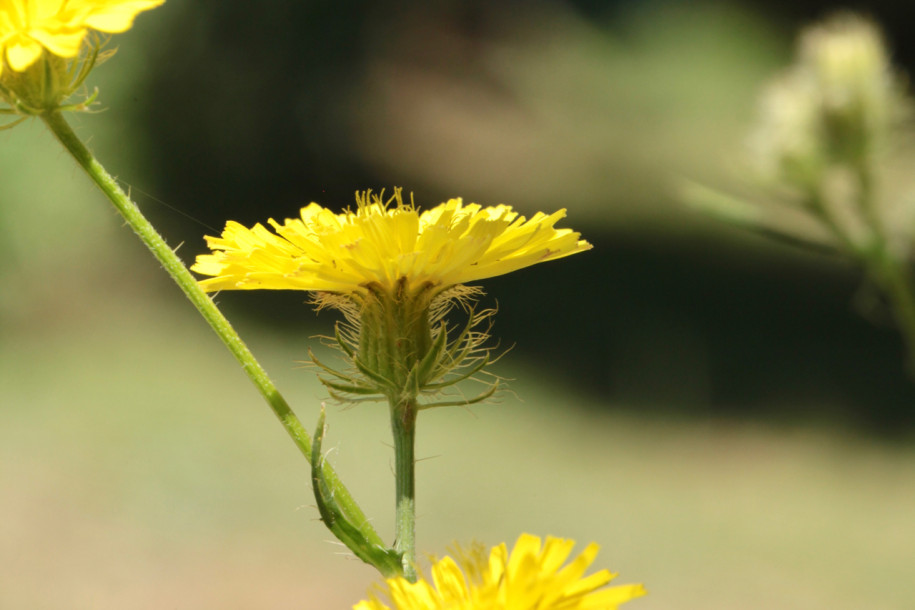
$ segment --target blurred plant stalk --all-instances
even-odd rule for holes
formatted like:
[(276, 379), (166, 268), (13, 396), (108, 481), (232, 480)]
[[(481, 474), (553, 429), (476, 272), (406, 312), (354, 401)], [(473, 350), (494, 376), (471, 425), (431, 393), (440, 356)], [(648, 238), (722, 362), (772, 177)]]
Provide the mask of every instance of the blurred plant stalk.
[(915, 135), (911, 118), (911, 101), (905, 92), (901, 76), (892, 68), (881, 33), (875, 24), (853, 14), (843, 12), (805, 30), (800, 36), (796, 61), (775, 79), (761, 97), (761, 116), (750, 141), (753, 165), (754, 199), (760, 198), (799, 216), (814, 229), (814, 235), (792, 224), (777, 223), (770, 209), (753, 201), (691, 183), (683, 192), (688, 203), (720, 219), (777, 238), (827, 250), (855, 261), (884, 295), (907, 347), (907, 372), (915, 378), (915, 295), (911, 278), (915, 228), (915, 181), (910, 176), (901, 188), (890, 179), (889, 163)]

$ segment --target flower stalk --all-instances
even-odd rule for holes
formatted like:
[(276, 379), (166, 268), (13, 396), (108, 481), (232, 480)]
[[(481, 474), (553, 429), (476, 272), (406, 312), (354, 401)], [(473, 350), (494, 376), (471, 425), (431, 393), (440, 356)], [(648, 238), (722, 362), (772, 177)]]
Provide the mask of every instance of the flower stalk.
[[(192, 303), (240, 364), (245, 373), (263, 397), (292, 440), (307, 460), (312, 461), (312, 443), (307, 431), (263, 368), (226, 318), (200, 286), (184, 264), (114, 179), (95, 158), (75, 133), (59, 111), (51, 111), (40, 117), (58, 140), (111, 202)], [(337, 503), (357, 522), (369, 523), (330, 465), (325, 463), (320, 468), (324, 483), (332, 492)], [(375, 537), (380, 544), (380, 539), (375, 533)]]
[[(365, 295), (354, 295), (342, 300), (333, 295), (323, 295), (323, 303), (341, 308), (349, 321), (346, 328), (336, 325), (335, 344), (350, 363), (351, 372), (338, 371), (322, 363), (312, 355), (313, 362), (332, 378), (319, 377), (333, 396), (342, 401), (385, 400), (389, 407), (395, 457), (395, 540), (389, 553), (397, 557), (399, 562), (397, 574), (412, 582), (417, 579), (415, 523), (416, 504), (415, 463), (416, 421), (421, 408), (438, 404), (421, 405), (419, 398), (422, 393), (434, 394), (469, 375), (465, 373), (443, 382), (442, 375), (462, 366), (469, 353), (481, 350), (486, 334), (471, 334), (467, 327), (449, 347), (448, 330), (442, 318), (449, 305), (438, 301), (430, 285), (424, 285), (411, 292), (405, 282), (398, 282), (390, 292), (379, 285), (369, 285)], [(494, 382), (491, 387), (476, 398), (461, 400), (459, 404), (468, 404), (488, 398), (499, 385)], [(490, 358), (473, 355), (471, 371), (479, 371)], [(359, 550), (353, 546), (353, 536), (337, 536), (358, 554)], [(320, 490), (322, 483), (316, 479), (315, 490)], [(317, 498), (319, 505), (328, 499)], [(363, 548), (365, 544), (357, 542), (356, 547)], [(388, 569), (387, 563), (378, 568)]]
[(414, 583), (417, 578), (416, 563), (415, 518), (415, 442), (417, 411), (415, 399), (403, 401), (391, 407), (391, 417), (395, 456), (395, 538), (394, 549), (400, 554), (404, 578)]

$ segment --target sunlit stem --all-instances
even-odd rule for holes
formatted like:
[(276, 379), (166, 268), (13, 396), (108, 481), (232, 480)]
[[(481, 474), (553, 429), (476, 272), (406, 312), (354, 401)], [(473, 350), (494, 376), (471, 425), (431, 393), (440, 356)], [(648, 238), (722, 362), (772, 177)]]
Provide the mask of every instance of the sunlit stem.
[(391, 415), (395, 454), (396, 501), (395, 534), (394, 550), (402, 554), (403, 576), (414, 583), (417, 579), (416, 565), (415, 536), (415, 434), (417, 410), (415, 399), (411, 399), (392, 406)]
[[(189, 271), (135, 204), (120, 187), (117, 182), (100, 164), (77, 136), (58, 110), (41, 115), (42, 119), (56, 137), (117, 209), (142, 241), (158, 260), (241, 365), (245, 373), (264, 398), (290, 437), (307, 460), (311, 461), (311, 440), (309, 434), (260, 364), (212, 300), (200, 287)], [(340, 507), (356, 521), (362, 523), (367, 519), (330, 466), (324, 464), (323, 471), (326, 481)]]
[(378, 285), (368, 285), (368, 293), (361, 304), (359, 342), (359, 368), (365, 370), (366, 377), (377, 383), (389, 402), (395, 454), (395, 534), (394, 549), (401, 557), (403, 576), (412, 582), (416, 582), (415, 499), (415, 436), (416, 420), (419, 409), (417, 398), (425, 381), (419, 371), (424, 368), (433, 369), (434, 362), (424, 363), (433, 343), (430, 322), (430, 287), (424, 287), (418, 291), (410, 291), (404, 279), (391, 292)]

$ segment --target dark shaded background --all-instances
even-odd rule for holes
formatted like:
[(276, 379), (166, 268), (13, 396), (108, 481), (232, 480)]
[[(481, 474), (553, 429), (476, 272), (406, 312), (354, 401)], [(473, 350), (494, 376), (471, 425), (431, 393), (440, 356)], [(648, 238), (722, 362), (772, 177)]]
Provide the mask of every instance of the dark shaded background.
[[(538, 364), (622, 408), (757, 418), (814, 419), (864, 428), (883, 435), (907, 435), (915, 424), (915, 387), (903, 372), (903, 346), (884, 309), (853, 267), (815, 254), (798, 251), (695, 218), (678, 208), (672, 185), (678, 172), (696, 171), (696, 179), (718, 178), (723, 171), (712, 156), (702, 165), (665, 168), (660, 158), (657, 174), (630, 174), (625, 143), (611, 157), (625, 159), (615, 168), (584, 157), (604, 194), (580, 197), (572, 179), (566, 200), (537, 201), (511, 189), (525, 175), (507, 169), (503, 186), (467, 178), (461, 191), (437, 177), (448, 173), (453, 158), (437, 152), (452, 145), (443, 140), (428, 150), (430, 171), (384, 159), (403, 155), (396, 138), (373, 155), (364, 154), (367, 125), (377, 125), (397, 102), (399, 92), (382, 101), (377, 94), (378, 61), (400, 73), (459, 88), (469, 84), (524, 116), (526, 104), (487, 59), (495, 40), (514, 39), (519, 24), (542, 30), (543, 48), (549, 48), (551, 15), (586, 23), (614, 39), (620, 54), (645, 42), (633, 25), (689, 9), (690, 3), (606, 2), (314, 2), (262, 1), (254, 19), (247, 2), (200, 1), (166, 6), (174, 14), (133, 104), (141, 123), (150, 128), (141, 138), (155, 196), (169, 207), (140, 196), (140, 202), (173, 243), (183, 242), (186, 260), (203, 249), (201, 233), (215, 234), (228, 218), (247, 223), (294, 215), (299, 206), (312, 200), (340, 208), (351, 204), (353, 190), (401, 185), (427, 206), (456, 195), (485, 204), (506, 202), (529, 214), (534, 208), (569, 208), (568, 226), (579, 227), (596, 248), (588, 254), (485, 282), (501, 310), (496, 329), (504, 344), (515, 345), (512, 357)], [(748, 72), (759, 82), (789, 60), (793, 38), (800, 27), (833, 11), (836, 5), (825, 2), (696, 3), (707, 16), (684, 21), (683, 28), (729, 14), (772, 45)], [(222, 295), (222, 304), (273, 325), (302, 324), (302, 295)], [(902, 3), (868, 2), (855, 4), (884, 25), (900, 66), (912, 68), (915, 49)], [(593, 206), (601, 198), (656, 211), (618, 221)], [(663, 78), (644, 82), (619, 80), (607, 86), (626, 95), (648, 85), (661, 91), (650, 100), (665, 100)], [(663, 117), (679, 111), (674, 91), (667, 106), (633, 101), (630, 112)], [(738, 142), (754, 108), (745, 103), (745, 115), (730, 117), (733, 128), (721, 141)], [(730, 50), (708, 38), (710, 60), (754, 50)], [(735, 98), (743, 100), (758, 88), (744, 83)], [(664, 31), (675, 48), (680, 38), (676, 28)], [(412, 100), (412, 89), (404, 88), (403, 102)], [(701, 126), (691, 136), (703, 145)], [(718, 121), (713, 107), (703, 120)]]

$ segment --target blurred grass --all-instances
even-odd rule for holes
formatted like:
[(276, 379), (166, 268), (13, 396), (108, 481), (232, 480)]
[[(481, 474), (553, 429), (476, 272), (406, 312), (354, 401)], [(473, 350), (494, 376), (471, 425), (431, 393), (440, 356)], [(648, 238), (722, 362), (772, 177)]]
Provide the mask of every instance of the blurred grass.
[[(0, 608), (46, 609), (168, 608), (344, 608), (358, 600), (374, 578), (371, 570), (345, 557), (315, 519), (304, 463), (228, 355), (178, 299), (115, 285), (78, 307), (68, 320), (5, 331), (0, 349)], [(915, 562), (915, 452), (910, 448), (880, 446), (841, 433), (799, 428), (778, 430), (736, 423), (664, 421), (594, 414), (571, 389), (552, 385), (544, 371), (520, 366), (507, 357), (513, 392), (496, 405), (425, 413), (420, 425), (419, 538), (422, 550), (441, 554), (452, 540), (510, 541), (523, 531), (598, 541), (603, 548), (598, 564), (621, 572), (621, 581), (646, 581), (652, 594), (635, 605), (646, 610), (682, 608), (912, 608), (911, 567)], [(332, 408), (329, 413), (331, 458), (386, 538), (391, 534), (392, 475), (386, 416), (382, 407), (366, 405), (349, 409)], [(302, 366), (306, 335), (273, 335), (244, 324), (242, 330), (310, 427), (323, 394)]]

